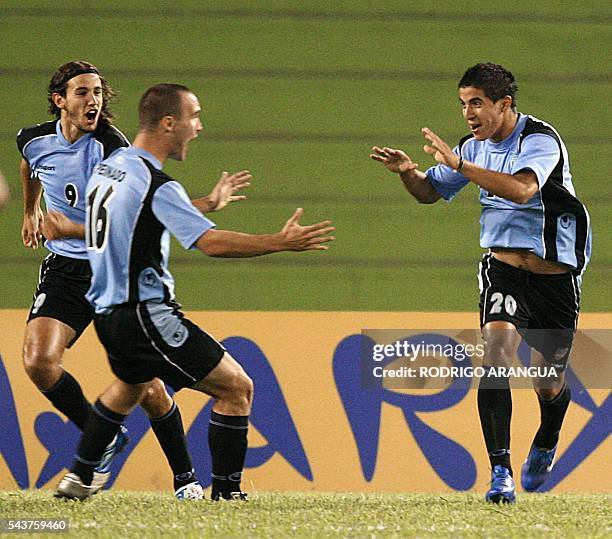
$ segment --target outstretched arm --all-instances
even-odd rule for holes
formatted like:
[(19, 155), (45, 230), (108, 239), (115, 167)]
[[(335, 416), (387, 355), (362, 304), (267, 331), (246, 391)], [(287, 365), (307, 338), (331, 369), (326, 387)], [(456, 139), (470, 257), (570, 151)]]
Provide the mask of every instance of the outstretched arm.
[(39, 180), (31, 178), (31, 171), (28, 162), (23, 158), (20, 164), (20, 174), (22, 185), (24, 211), (22, 229), (21, 233), (23, 245), (30, 248), (37, 249), (42, 238), (40, 227), (42, 223), (42, 211), (40, 203), (42, 192), (42, 186)]
[(418, 170), (418, 164), (413, 162), (409, 156), (401, 150), (387, 147), (382, 147), (374, 146), (370, 158), (381, 163), (391, 172), (398, 174), (405, 188), (415, 199), (421, 203), (429, 204), (437, 201), (441, 196), (436, 190), (428, 179), (426, 174)]
[(230, 231), (211, 229), (204, 233), (196, 243), (196, 247), (206, 255), (216, 257), (254, 257), (284, 251), (327, 250), (329, 246), (323, 245), (335, 239), (329, 235), (334, 229), (329, 220), (306, 226), (300, 225), (299, 220), (303, 214), (304, 209), (298, 208), (285, 224), (281, 231), (274, 234), (256, 235)]
[(203, 213), (207, 213), (220, 210), (227, 206), (229, 203), (246, 199), (246, 195), (235, 195), (236, 192), (249, 186), (252, 176), (247, 170), (243, 170), (237, 173), (230, 174), (224, 171), (219, 180), (209, 195), (197, 199), (191, 200), (194, 206)]
[(448, 144), (428, 128), (423, 128), (422, 131), (429, 144), (424, 146), (424, 151), (433, 156), (436, 161), (460, 172), (466, 178), (492, 194), (520, 204), (528, 202), (539, 190), (538, 180), (534, 172), (528, 171), (522, 171), (515, 174), (509, 174), (493, 171), (476, 165), (463, 159), (454, 153)]

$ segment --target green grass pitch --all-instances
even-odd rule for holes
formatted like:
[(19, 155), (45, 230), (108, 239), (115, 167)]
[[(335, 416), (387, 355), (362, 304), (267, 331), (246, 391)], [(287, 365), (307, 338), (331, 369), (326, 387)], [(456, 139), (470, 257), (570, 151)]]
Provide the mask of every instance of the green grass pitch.
[(250, 502), (219, 503), (208, 500), (193, 502), (178, 502), (167, 493), (105, 492), (86, 502), (61, 501), (53, 498), (50, 491), (26, 491), (22, 492), (0, 492), (0, 519), (36, 518), (69, 519), (70, 536), (89, 537), (251, 537), (255, 538), (282, 537), (534, 537), (609, 537), (612, 530), (612, 498), (608, 495), (585, 495), (565, 494), (521, 495), (514, 506), (496, 506), (484, 503), (480, 494), (366, 494), (254, 493)]

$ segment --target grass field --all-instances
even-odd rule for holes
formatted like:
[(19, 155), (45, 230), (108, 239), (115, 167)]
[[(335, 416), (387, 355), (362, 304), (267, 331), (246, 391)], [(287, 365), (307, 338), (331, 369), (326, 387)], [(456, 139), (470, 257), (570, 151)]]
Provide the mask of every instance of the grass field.
[[(256, 232), (276, 231), (297, 206), (306, 207), (305, 222), (331, 217), (337, 227), (337, 240), (328, 253), (281, 254), (259, 260), (223, 261), (207, 259), (174, 246), (170, 266), (177, 279), (177, 297), (188, 310), (477, 310), (478, 206), (476, 188), (466, 188), (454, 203), (421, 207), (409, 198), (397, 179), (367, 158), (372, 144), (398, 145), (413, 155), (424, 169), (433, 163), (421, 150), (420, 128), (427, 125), (454, 144), (466, 131), (458, 105), (456, 85), (465, 68), (479, 61), (498, 61), (511, 69), (519, 79), (519, 109), (553, 123), (568, 145), (577, 192), (591, 212), (594, 231), (593, 259), (584, 281), (582, 311), (609, 311), (609, 283), (612, 278), (612, 235), (604, 233), (611, 206), (612, 131), (607, 116), (611, 75), (602, 52), (611, 38), (611, 21), (599, 0), (543, 2), (520, 0), (499, 7), (486, 0), (476, 0), (467, 8), (451, 0), (442, 0), (431, 5), (410, 1), (386, 5), (367, 0), (305, 0), (297, 4), (289, 0), (225, 1), (202, 0), (113, 2), (98, 6), (83, 1), (3, 0), (0, 5), (2, 23), (0, 165), (14, 192), (14, 199), (0, 216), (0, 309), (29, 307), (43, 251), (27, 252), (20, 244), (21, 207), (15, 134), (21, 127), (47, 120), (45, 87), (56, 66), (79, 57), (99, 65), (119, 94), (114, 107), (118, 126), (131, 138), (136, 133), (136, 103), (146, 87), (159, 82), (184, 82), (202, 97), (204, 130), (185, 163), (168, 163), (167, 171), (181, 180), (195, 197), (207, 190), (223, 170), (251, 169), (255, 177), (248, 200), (213, 216), (220, 227)], [(24, 46), (26, 38), (37, 46)]]
[(480, 495), (472, 494), (427, 495), (423, 494), (364, 494), (256, 493), (248, 503), (214, 503), (210, 501), (179, 503), (167, 494), (149, 493), (106, 492), (87, 502), (70, 502), (54, 500), (49, 491), (27, 491), (23, 492), (0, 492), (0, 519), (30, 518), (69, 519), (70, 535), (98, 537), (223, 537), (354, 537), (358, 538), (399, 537), (609, 537), (612, 532), (612, 497), (608, 495), (522, 495), (515, 506), (493, 506), (484, 503)]

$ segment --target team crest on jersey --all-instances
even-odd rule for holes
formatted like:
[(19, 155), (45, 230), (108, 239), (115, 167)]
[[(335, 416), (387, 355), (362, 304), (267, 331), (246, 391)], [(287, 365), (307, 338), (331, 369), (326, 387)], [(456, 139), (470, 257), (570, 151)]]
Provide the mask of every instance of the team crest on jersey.
[(570, 225), (572, 221), (572, 215), (567, 213), (565, 213), (559, 217), (559, 222), (562, 228), (567, 229)]
[(172, 339), (177, 346), (183, 344), (186, 339), (187, 339), (188, 335), (188, 331), (186, 327), (181, 325), (172, 335)]

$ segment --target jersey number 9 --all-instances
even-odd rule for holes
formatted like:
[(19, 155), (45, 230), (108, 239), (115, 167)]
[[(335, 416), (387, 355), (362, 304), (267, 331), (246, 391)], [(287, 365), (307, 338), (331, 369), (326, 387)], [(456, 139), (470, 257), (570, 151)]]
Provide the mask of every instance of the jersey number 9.
[(78, 202), (78, 191), (76, 186), (71, 183), (65, 184), (64, 194), (66, 199), (71, 207), (75, 207)]

